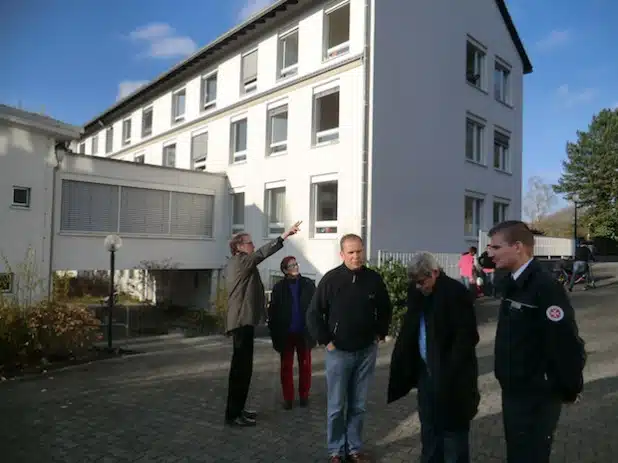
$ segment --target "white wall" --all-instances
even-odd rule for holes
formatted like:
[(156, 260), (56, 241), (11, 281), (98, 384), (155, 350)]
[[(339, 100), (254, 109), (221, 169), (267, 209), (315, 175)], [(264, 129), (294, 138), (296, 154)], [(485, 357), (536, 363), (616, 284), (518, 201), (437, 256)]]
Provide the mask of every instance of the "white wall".
[(137, 268), (143, 260), (162, 262), (167, 261), (182, 269), (198, 269), (219, 268), (224, 264), (225, 246), (229, 233), (229, 224), (221, 218), (226, 216), (227, 192), (225, 176), (136, 164), (96, 157), (67, 155), (64, 159), (57, 179), (55, 212), (56, 218), (56, 235), (54, 241), (54, 270), (78, 269), (109, 269), (109, 254), (104, 248), (103, 242), (107, 233), (68, 232), (60, 230), (62, 179), (68, 179), (174, 191), (215, 195), (214, 230), (212, 239), (171, 237), (165, 239), (155, 235), (128, 236), (120, 234), (123, 240), (123, 247), (116, 254), (116, 268), (121, 269)]
[[(22, 128), (0, 122), (0, 273), (7, 271), (6, 262), (12, 268), (14, 273), (23, 274), (18, 268), (25, 263), (34, 264), (36, 273), (41, 282), (39, 288), (44, 292), (48, 281), (49, 271), (49, 241), (51, 230), (50, 218), (51, 192), (52, 186), (54, 141), (47, 136)], [(12, 205), (14, 186), (31, 188), (29, 209)], [(32, 259), (26, 256), (30, 248), (33, 252)]]
[[(375, 21), (373, 109), (373, 133), (370, 183), (371, 187), (370, 240), (372, 252), (382, 249), (405, 251), (424, 249), (437, 252), (459, 252), (471, 244), (464, 237), (464, 197), (466, 189), (485, 194), (483, 229), (491, 225), (493, 196), (510, 199), (510, 218), (519, 218), (521, 206), (522, 96), (522, 63), (494, 0), (473, 0), (455, 3), (445, 0), (421, 0), (413, 2), (375, 2)], [(467, 33), (488, 47), (486, 63), (489, 80), (489, 93), (483, 93), (469, 85), (465, 78)], [(465, 161), (465, 131), (467, 110), (486, 118), (485, 151), (490, 163), (485, 168)], [(491, 162), (494, 123), (511, 131), (512, 174), (508, 175), (495, 171)], [(512, 66), (512, 109), (496, 101), (493, 96), (493, 62), (496, 54)]]
[[(210, 117), (243, 101), (248, 101), (292, 82), (301, 80), (308, 75), (327, 68), (362, 52), (364, 36), (364, 0), (350, 0), (350, 48), (349, 53), (327, 60), (323, 59), (324, 6), (319, 6), (295, 20), (291, 20), (275, 28), (265, 36), (239, 50), (221, 62), (210, 63), (199, 69), (195, 76), (173, 90), (186, 88), (186, 111), (184, 123), (173, 124), (171, 119), (172, 103), (172, 91), (166, 93), (129, 114), (124, 115), (112, 124), (114, 130), (113, 155), (121, 155), (141, 144), (141, 131), (142, 109), (151, 105), (154, 109), (153, 134), (145, 140), (174, 136), (170, 131), (184, 127), (201, 119), (206, 120)], [(282, 79), (277, 76), (277, 65), (278, 36), (296, 26), (299, 30), (299, 67), (297, 76)], [(242, 95), (240, 90), (241, 68), (241, 54), (258, 47), (258, 90), (248, 95)], [(218, 72), (216, 108), (202, 111), (200, 105), (201, 77), (214, 71)], [(122, 130), (122, 120), (128, 117), (132, 117), (132, 130), (131, 145), (123, 147), (121, 138)], [(102, 128), (98, 133), (99, 143), (98, 155), (104, 154), (106, 128)], [(83, 139), (86, 143), (86, 154), (92, 154), (91, 139), (94, 134)], [(340, 2), (323, 2), (328, 7)]]

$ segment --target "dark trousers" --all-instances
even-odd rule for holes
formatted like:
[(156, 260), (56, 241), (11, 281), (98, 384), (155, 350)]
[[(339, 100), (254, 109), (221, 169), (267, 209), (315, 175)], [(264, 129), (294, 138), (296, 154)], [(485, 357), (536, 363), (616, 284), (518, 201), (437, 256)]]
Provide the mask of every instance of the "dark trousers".
[(233, 339), (233, 354), (229, 374), (228, 393), (226, 410), (225, 415), (226, 419), (231, 420), (239, 417), (245, 407), (251, 380), (253, 367), (254, 339), (254, 326), (244, 326), (232, 331)]
[(434, 387), (425, 367), (423, 366), (420, 374), (418, 388), (418, 411), (421, 424), (421, 440), (422, 446), (421, 463), (470, 463), (469, 438), (469, 425), (461, 429), (445, 431), (440, 423), (437, 400)]
[(549, 463), (554, 435), (562, 408), (560, 401), (546, 395), (515, 395), (502, 393), (503, 420), (507, 450), (507, 463)]

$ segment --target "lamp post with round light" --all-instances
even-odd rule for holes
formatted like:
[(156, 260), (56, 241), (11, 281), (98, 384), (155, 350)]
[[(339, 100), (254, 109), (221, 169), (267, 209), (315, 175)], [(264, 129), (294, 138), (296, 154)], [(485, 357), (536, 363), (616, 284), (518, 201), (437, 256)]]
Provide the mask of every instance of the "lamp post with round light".
[(115, 253), (119, 250), (122, 245), (122, 240), (118, 235), (112, 234), (106, 237), (104, 243), (105, 248), (110, 254), (110, 280), (108, 304), (107, 339), (108, 349), (112, 350), (112, 317), (115, 295), (114, 275), (115, 277)]

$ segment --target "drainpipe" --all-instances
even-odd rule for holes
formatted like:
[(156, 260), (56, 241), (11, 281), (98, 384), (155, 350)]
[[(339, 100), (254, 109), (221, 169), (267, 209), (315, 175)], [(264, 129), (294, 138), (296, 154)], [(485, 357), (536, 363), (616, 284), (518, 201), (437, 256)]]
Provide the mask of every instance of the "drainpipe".
[(56, 162), (52, 172), (52, 199), (50, 219), (49, 259), (48, 268), (48, 300), (51, 300), (52, 296), (53, 282), (53, 268), (54, 250), (55, 228), (55, 220), (56, 186), (57, 173), (60, 168), (60, 164), (61, 162), (58, 155), (58, 147), (62, 145), (59, 143), (54, 143), (54, 154)]
[[(369, 205), (368, 197), (369, 191), (368, 179), (369, 175), (369, 146), (370, 132), (369, 125), (371, 116), (370, 112), (371, 82), (370, 48), (369, 44), (371, 40), (371, 0), (365, 0), (364, 12), (365, 24), (365, 34), (363, 54), (364, 77), (363, 88), (364, 92), (363, 105), (364, 114), (363, 120), (362, 159), (362, 174), (361, 181), (362, 185), (361, 204), (361, 235), (366, 249), (370, 249), (370, 242), (371, 238), (368, 225)], [(367, 255), (369, 259), (373, 256)]]

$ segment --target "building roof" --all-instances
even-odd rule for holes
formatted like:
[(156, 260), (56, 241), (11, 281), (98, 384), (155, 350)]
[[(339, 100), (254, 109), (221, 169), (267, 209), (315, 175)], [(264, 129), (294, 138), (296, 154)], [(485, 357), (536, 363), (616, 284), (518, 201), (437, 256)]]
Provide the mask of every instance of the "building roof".
[(79, 127), (68, 124), (44, 115), (27, 111), (3, 104), (0, 104), (0, 120), (30, 128), (48, 134), (57, 140), (62, 141), (70, 141), (79, 138), (83, 130)]
[[(84, 125), (84, 137), (112, 123), (127, 112), (138, 108), (155, 98), (163, 92), (168, 90), (179, 84), (190, 75), (196, 74), (199, 67), (206, 61), (212, 62), (223, 55), (231, 48), (238, 48), (271, 27), (275, 18), (283, 20), (319, 2), (319, 0), (277, 0), (271, 5), (252, 16), (236, 27), (230, 30), (183, 61), (144, 86), (119, 101), (102, 113)], [(513, 42), (522, 60), (524, 73), (532, 73), (532, 65), (510, 15), (504, 0), (495, 0)]]

